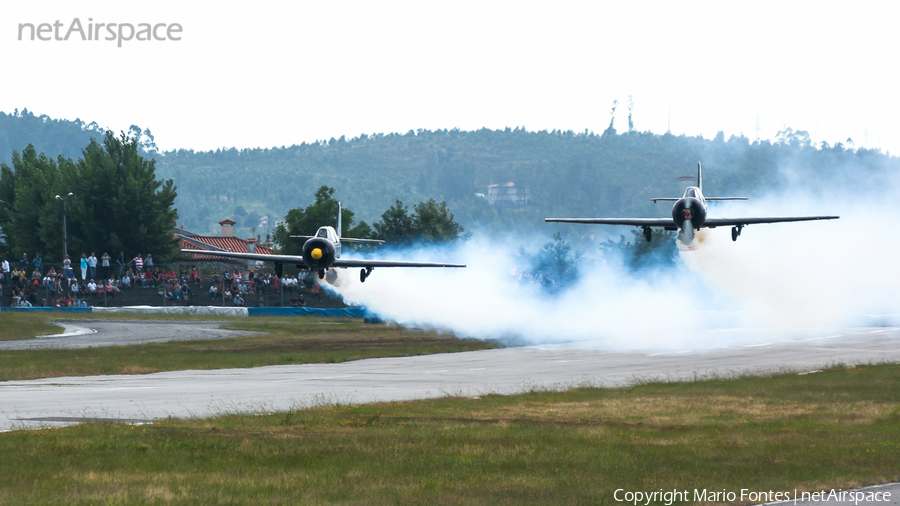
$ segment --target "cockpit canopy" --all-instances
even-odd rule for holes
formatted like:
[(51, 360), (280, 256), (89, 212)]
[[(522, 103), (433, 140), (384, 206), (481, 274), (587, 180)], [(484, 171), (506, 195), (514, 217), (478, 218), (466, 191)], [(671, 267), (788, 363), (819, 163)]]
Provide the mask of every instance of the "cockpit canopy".
[(688, 187), (685, 191), (682, 198), (695, 198), (700, 199), (701, 197), (700, 193), (696, 187)]
[(316, 238), (322, 238), (327, 239), (333, 242), (337, 242), (337, 237), (336, 233), (332, 227), (328, 226), (324, 226), (319, 228), (316, 234)]

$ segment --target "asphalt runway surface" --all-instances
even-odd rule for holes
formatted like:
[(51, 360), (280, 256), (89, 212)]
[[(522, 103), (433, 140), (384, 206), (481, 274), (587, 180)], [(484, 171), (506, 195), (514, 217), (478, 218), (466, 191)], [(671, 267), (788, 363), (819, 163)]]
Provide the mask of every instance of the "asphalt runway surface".
[[(511, 394), (535, 388), (561, 389), (585, 385), (617, 387), (652, 380), (678, 381), (777, 372), (814, 373), (825, 366), (871, 363), (900, 363), (900, 328), (853, 328), (839, 332), (810, 330), (791, 337), (739, 348), (671, 353), (609, 353), (581, 344), (533, 346), (448, 354), (362, 360), (338, 364), (314, 364), (206, 371), (180, 371), (153, 374), (58, 378), (0, 383), (0, 431), (47, 427), (90, 421), (145, 423), (164, 417), (207, 417), (235, 413), (271, 412), (337, 403), (346, 404), (410, 400), (451, 395), (476, 396), (488, 393)], [(28, 340), (0, 342), (0, 349), (79, 348), (94, 346), (112, 346), (176, 340), (217, 339), (252, 334), (218, 328), (221, 322), (189, 322), (94, 320), (59, 321), (66, 329), (64, 334)], [(900, 483), (854, 490), (865, 494), (836, 501), (827, 493), (817, 498), (779, 503), (808, 505), (843, 504), (900, 505)]]
[[(532, 346), (459, 353), (364, 360), (335, 364), (316, 364), (273, 366), (248, 369), (174, 371), (152, 374), (54, 378), (0, 383), (0, 430), (62, 425), (88, 420), (145, 422), (167, 417), (210, 417), (229, 413), (281, 411), (331, 403), (351, 404), (381, 401), (397, 401), (453, 395), (476, 396), (487, 393), (511, 394), (534, 388), (560, 389), (588, 385), (616, 387), (651, 380), (676, 381), (778, 372), (811, 373), (833, 364), (900, 363), (900, 328), (864, 328), (847, 330), (839, 334), (808, 332), (793, 340), (709, 351), (660, 354), (634, 353), (608, 353), (578, 344)], [(72, 324), (98, 331), (70, 336), (75, 347), (99, 346), (178, 339), (232, 337), (236, 331), (215, 331), (216, 322), (81, 321)]]

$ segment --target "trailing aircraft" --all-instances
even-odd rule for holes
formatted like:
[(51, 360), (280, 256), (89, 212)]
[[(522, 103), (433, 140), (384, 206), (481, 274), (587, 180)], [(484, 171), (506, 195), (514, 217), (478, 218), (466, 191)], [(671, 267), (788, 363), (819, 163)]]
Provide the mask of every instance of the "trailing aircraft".
[(747, 197), (704, 197), (702, 191), (702, 176), (700, 163), (698, 163), (697, 186), (687, 187), (681, 198), (652, 198), (651, 201), (674, 201), (671, 219), (663, 218), (545, 218), (545, 222), (621, 225), (641, 226), (645, 240), (651, 241), (651, 228), (657, 227), (672, 231), (678, 230), (678, 240), (686, 246), (693, 241), (694, 233), (702, 228), (715, 228), (721, 226), (732, 226), (732, 240), (736, 241), (741, 234), (742, 228), (747, 225), (786, 222), (839, 219), (839, 216), (772, 217), (756, 218), (707, 218), (707, 201), (747, 200)]
[[(330, 226), (321, 226), (314, 236), (290, 236), (294, 238), (306, 239), (302, 249), (302, 255), (271, 255), (217, 251), (202, 251), (203, 255), (215, 256), (245, 260), (252, 260), (268, 262), (274, 262), (276, 266), (276, 272), (281, 273), (283, 264), (294, 264), (299, 268), (306, 268), (317, 272), (320, 279), (324, 279), (328, 269), (336, 267), (351, 268), (360, 267), (360, 281), (364, 283), (375, 267), (447, 267), (464, 268), (465, 264), (456, 264), (424, 262), (353, 259), (341, 259), (341, 243), (383, 243), (381, 240), (341, 238), (339, 232), (341, 228), (341, 208), (338, 202), (338, 211), (337, 230)], [(196, 249), (181, 249), (185, 253), (200, 253)]]

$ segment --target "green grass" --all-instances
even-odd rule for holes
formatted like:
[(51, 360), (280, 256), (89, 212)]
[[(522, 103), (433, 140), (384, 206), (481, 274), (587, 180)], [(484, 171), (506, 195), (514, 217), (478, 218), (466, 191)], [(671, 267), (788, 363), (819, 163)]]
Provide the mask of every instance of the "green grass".
[(199, 420), (166, 420), (143, 426), (92, 424), (53, 430), (23, 430), (0, 435), (0, 504), (82, 504), (131, 503), (254, 504), (614, 504), (613, 492), (681, 489), (794, 491), (855, 487), (900, 479), (900, 365), (882, 365), (832, 370), (804, 376), (793, 375), (677, 384), (649, 384), (627, 389), (582, 388), (565, 392), (532, 392), (510, 397), (491, 396), (357, 406), (330, 406), (262, 416), (236, 416)]
[[(0, 381), (70, 376), (121, 374), (137, 374), (177, 370), (261, 367), (269, 365), (342, 362), (367, 358), (403, 356), (477, 350), (498, 347), (496, 343), (477, 340), (461, 339), (428, 331), (407, 330), (385, 324), (366, 324), (356, 319), (294, 317), (290, 318), (278, 317), (231, 318), (181, 317), (180, 320), (228, 320), (226, 328), (266, 332), (262, 335), (216, 340), (188, 341), (80, 349), (0, 350)], [(27, 318), (19, 321), (21, 325), (43, 325), (45, 321), (60, 316), (47, 313), (21, 314)], [(113, 319), (162, 319), (145, 315), (125, 315)]]
[(51, 313), (46, 313), (42, 315), (34, 313), (18, 312), (11, 311), (0, 313), (0, 341), (5, 340), (14, 340), (32, 338), (38, 335), (44, 335), (57, 334), (62, 332), (64, 328), (46, 322), (52, 319), (47, 316)]

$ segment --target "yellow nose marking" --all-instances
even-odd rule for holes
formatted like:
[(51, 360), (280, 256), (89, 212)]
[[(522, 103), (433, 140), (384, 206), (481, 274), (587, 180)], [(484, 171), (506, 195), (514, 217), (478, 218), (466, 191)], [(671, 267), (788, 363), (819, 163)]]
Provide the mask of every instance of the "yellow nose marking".
[(316, 248), (311, 251), (311, 257), (316, 260), (318, 260), (322, 258), (322, 252), (320, 248)]

